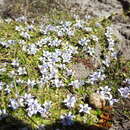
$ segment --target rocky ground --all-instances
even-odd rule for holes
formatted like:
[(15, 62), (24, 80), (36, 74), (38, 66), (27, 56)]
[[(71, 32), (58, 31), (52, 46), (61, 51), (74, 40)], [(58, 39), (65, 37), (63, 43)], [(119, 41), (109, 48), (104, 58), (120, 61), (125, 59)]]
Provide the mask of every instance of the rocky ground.
[[(119, 40), (119, 48), (122, 54), (126, 60), (130, 60), (130, 17), (128, 16), (124, 16), (123, 11), (127, 11), (129, 9), (130, 11), (130, 0), (90, 0), (77, 0), (76, 2), (80, 5), (81, 9), (91, 16), (92, 17), (106, 17), (111, 18), (113, 22), (112, 26), (113, 26), (114, 33)], [(110, 130), (130, 130), (130, 121), (128, 117), (124, 116), (121, 110), (126, 109), (130, 109), (130, 100), (126, 100), (128, 101), (122, 101), (122, 105), (120, 104), (119, 104), (114, 108), (118, 111), (115, 113), (114, 112), (114, 117), (113, 119), (114, 123)], [(112, 12), (115, 15), (111, 16)], [(73, 0), (72, 0), (73, 2), (75, 1)], [(127, 107), (126, 105), (127, 103)]]
[[(79, 11), (83, 14), (90, 15), (90, 17), (107, 17), (110, 19), (112, 19), (112, 25), (114, 33), (119, 41), (119, 48), (121, 53), (124, 57), (124, 59), (129, 60), (130, 60), (130, 19), (129, 15), (130, 9), (130, 0), (68, 0), (66, 5), (66, 6), (69, 5), (67, 8), (73, 12), (78, 10)], [(130, 109), (130, 99), (126, 100), (121, 101), (121, 105), (119, 104), (116, 105), (115, 108), (117, 110), (114, 114), (113, 112), (113, 119), (114, 123), (110, 130), (130, 130), (130, 122), (129, 117), (124, 116), (121, 110), (126, 109)], [(83, 77), (81, 76), (85, 77), (88, 73), (86, 73), (84, 65), (83, 68), (81, 62), (80, 64), (73, 66), (73, 68), (77, 74), (77, 78), (81, 79), (80, 78), (80, 76)], [(3, 9), (5, 12), (5, 8), (2, 7), (6, 7), (4, 0), (0, 0), (1, 6), (1, 13)], [(123, 15), (128, 12), (128, 16)], [(80, 74), (79, 72), (80, 70)]]

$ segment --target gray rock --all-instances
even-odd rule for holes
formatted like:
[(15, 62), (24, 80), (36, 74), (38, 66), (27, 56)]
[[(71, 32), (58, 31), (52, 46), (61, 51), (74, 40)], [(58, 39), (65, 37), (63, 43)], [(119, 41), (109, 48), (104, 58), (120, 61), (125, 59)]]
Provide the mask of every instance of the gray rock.
[(103, 17), (109, 17), (112, 13), (116, 13), (120, 11), (121, 9), (122, 11), (122, 6), (120, 2), (117, 0), (68, 0), (68, 4), (70, 2), (72, 4), (76, 3), (80, 5), (82, 10), (86, 10), (87, 13), (89, 13), (94, 16)]
[(75, 75), (74, 74), (75, 78), (80, 80), (81, 79), (85, 79), (92, 71), (92, 70), (88, 68), (84, 68), (86, 67), (81, 63), (78, 63), (73, 65), (72, 64), (71, 69), (74, 71)]
[(116, 39), (119, 39), (119, 42), (118, 47), (121, 52), (122, 52), (122, 56), (127, 60), (130, 60), (130, 26), (129, 24), (130, 18), (127, 17), (121, 14), (116, 14), (118, 15), (114, 16), (112, 21), (113, 23), (113, 27), (112, 25), (114, 35), (118, 38)]

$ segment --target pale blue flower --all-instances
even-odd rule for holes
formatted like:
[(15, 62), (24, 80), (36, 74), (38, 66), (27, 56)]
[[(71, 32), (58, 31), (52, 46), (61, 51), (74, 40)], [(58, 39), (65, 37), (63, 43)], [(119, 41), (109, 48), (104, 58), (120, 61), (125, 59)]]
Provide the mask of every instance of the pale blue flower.
[(76, 97), (72, 95), (67, 95), (67, 98), (63, 101), (68, 108), (70, 108), (74, 107), (74, 106), (76, 102)]
[(80, 104), (80, 108), (79, 112), (82, 113), (86, 113), (90, 114), (91, 107), (88, 106), (88, 104)]
[(9, 107), (10, 107), (14, 110), (19, 108), (19, 105), (16, 99), (10, 99), (10, 102)]
[(128, 98), (128, 97), (130, 94), (130, 88), (128, 87), (123, 87), (125, 88), (122, 87), (119, 89), (118, 90), (120, 93), (122, 97), (127, 98)]

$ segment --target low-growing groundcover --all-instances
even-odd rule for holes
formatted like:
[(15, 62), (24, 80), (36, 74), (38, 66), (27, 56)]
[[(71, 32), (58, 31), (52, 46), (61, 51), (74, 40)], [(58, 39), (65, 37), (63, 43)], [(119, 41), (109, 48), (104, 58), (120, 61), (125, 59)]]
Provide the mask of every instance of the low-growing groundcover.
[[(84, 19), (80, 19), (77, 15), (70, 16), (61, 12), (51, 17), (47, 23), (38, 23), (34, 20), (30, 21), (25, 17), (19, 17), (14, 20), (10, 19), (5, 19), (0, 21), (0, 79), (0, 118), (3, 130), (4, 128), (4, 124), (8, 125), (11, 121), (10, 116), (14, 117), (30, 125), (34, 129), (43, 127), (58, 122), (56, 128), (63, 129), (71, 129), (76, 122), (80, 122), (87, 125), (94, 125), (99, 123), (99, 117), (103, 112), (103, 110), (92, 107), (86, 99), (88, 97), (93, 93), (97, 93), (103, 96), (108, 103), (107, 106), (113, 106), (123, 98), (129, 98), (130, 94), (130, 61), (125, 61), (118, 49), (118, 41), (112, 33), (111, 22), (109, 19), (102, 18), (98, 19), (92, 19), (86, 16)], [(75, 72), (72, 68), (73, 65), (78, 64), (78, 62), (82, 63), (88, 71), (88, 77), (77, 79)], [(17, 126), (17, 128), (25, 129), (25, 126)], [(130, 111), (125, 111), (124, 114), (130, 115)], [(89, 61), (91, 62), (84, 62)]]

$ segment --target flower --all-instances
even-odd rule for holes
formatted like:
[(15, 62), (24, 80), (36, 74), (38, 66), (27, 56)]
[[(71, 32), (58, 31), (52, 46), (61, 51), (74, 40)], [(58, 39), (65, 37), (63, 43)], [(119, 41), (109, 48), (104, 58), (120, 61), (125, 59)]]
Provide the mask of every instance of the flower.
[(71, 85), (75, 88), (78, 88), (82, 86), (83, 85), (84, 85), (83, 79), (82, 81), (76, 80), (72, 81), (71, 82), (69, 85)]
[(104, 87), (100, 87), (101, 90), (105, 92), (110, 92), (111, 90), (112, 89), (107, 86)]
[(8, 116), (8, 114), (6, 110), (7, 109), (1, 109), (0, 112), (0, 120), (1, 120), (6, 117)]
[(126, 87), (122, 88), (122, 87), (119, 89), (118, 90), (120, 93), (122, 97), (127, 98), (130, 94), (130, 87)]
[(47, 112), (51, 107), (52, 102), (50, 101), (45, 101), (45, 103), (43, 105)]
[(99, 94), (104, 97), (105, 100), (108, 100), (110, 105), (112, 105), (116, 102), (118, 102), (118, 100), (117, 99), (113, 99), (113, 97), (110, 91), (112, 91), (110, 90), (112, 89), (107, 86), (103, 87), (100, 87), (100, 90), (96, 92)]
[(74, 107), (74, 105), (76, 102), (76, 97), (72, 95), (67, 95), (67, 99), (66, 99), (63, 101), (68, 108), (70, 108)]
[(30, 44), (32, 45), (28, 45), (28, 47), (26, 49), (27, 53), (31, 55), (37, 54), (36, 53), (38, 50), (37, 46), (34, 44)]
[(73, 119), (75, 116), (70, 113), (72, 112), (70, 112), (67, 114), (61, 115), (60, 119), (61, 117), (61, 121), (62, 125), (66, 126), (70, 126), (73, 125), (74, 121), (73, 123)]
[(19, 63), (18, 59), (14, 59), (14, 61), (13, 59), (11, 65), (14, 67), (19, 67)]
[(130, 85), (130, 79), (128, 78), (123, 81), (123, 82), (129, 85)]
[(97, 81), (101, 80), (101, 81), (105, 79), (106, 75), (105, 77), (105, 73), (104, 75), (101, 71), (96, 71), (98, 72), (93, 72), (92, 75), (91, 73), (89, 77), (90, 77), (87, 82), (93, 84)]
[(93, 31), (91, 27), (84, 27), (83, 29), (87, 32), (92, 32)]
[(109, 67), (110, 63), (110, 57), (109, 56), (105, 56), (105, 60), (102, 61), (103, 64), (107, 67)]
[(31, 38), (30, 34), (29, 34), (26, 32), (21, 32), (20, 35), (24, 38), (28, 40)]
[(25, 67), (19, 67), (17, 71), (19, 75), (26, 75), (27, 73)]
[(79, 112), (82, 113), (86, 113), (90, 114), (91, 107), (87, 106), (89, 105), (87, 104), (82, 105), (84, 104), (80, 104), (80, 108)]
[(32, 80), (28, 79), (27, 84), (27, 85), (32, 87), (32, 88), (36, 85), (36, 81), (34, 80)]
[(115, 103), (119, 101), (118, 99), (111, 99), (109, 102), (111, 106)]
[(0, 81), (0, 92), (2, 90), (5, 83), (4, 83)]
[(19, 17), (15, 19), (17, 22), (26, 22), (27, 21), (27, 17), (23, 16)]
[(93, 41), (99, 42), (98, 41), (98, 37), (95, 35), (91, 35)]
[(93, 56), (95, 53), (95, 49), (90, 47), (87, 47), (87, 52), (85, 53), (87, 53), (91, 56)]
[(15, 30), (19, 32), (21, 31), (24, 31), (24, 28), (20, 25), (21, 26), (17, 26), (16, 25)]
[(58, 78), (54, 78), (56, 79), (52, 80), (52, 85), (53, 85), (58, 88), (64, 86), (64, 83), (60, 80)]
[(79, 45), (84, 46), (86, 45), (87, 46), (90, 41), (91, 40), (87, 39), (85, 37), (83, 38), (78, 41)]
[(112, 89), (107, 87), (109, 86), (104, 86), (106, 87), (100, 87), (100, 89), (101, 90), (97, 91), (97, 93), (102, 95), (105, 99), (110, 100), (112, 99), (112, 96), (110, 92), (111, 90)]
[(19, 105), (16, 99), (10, 99), (10, 102), (9, 107), (10, 107), (14, 110), (20, 107), (19, 106)]

